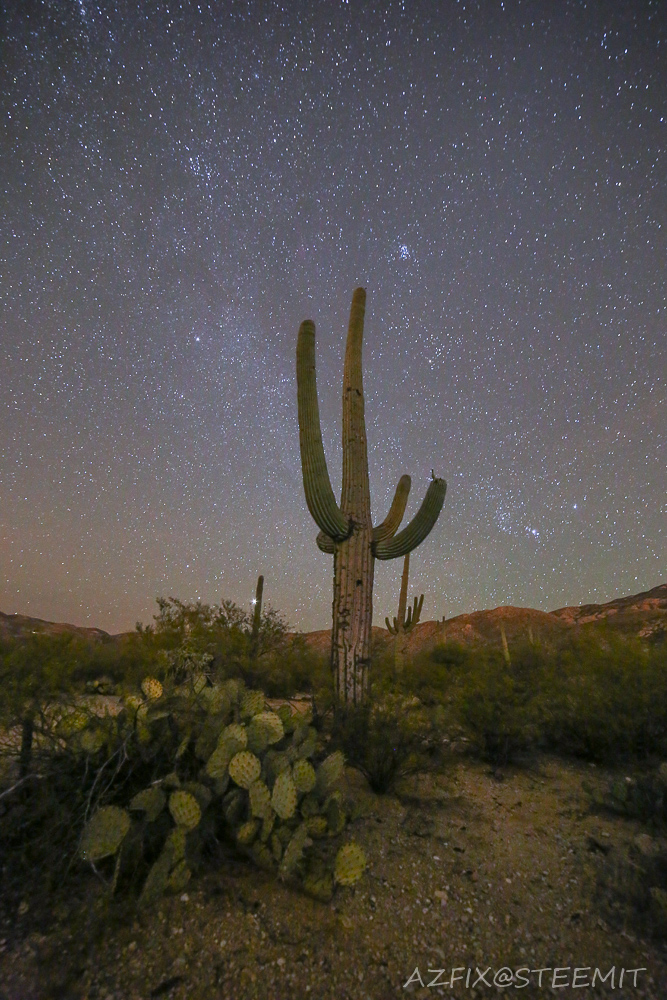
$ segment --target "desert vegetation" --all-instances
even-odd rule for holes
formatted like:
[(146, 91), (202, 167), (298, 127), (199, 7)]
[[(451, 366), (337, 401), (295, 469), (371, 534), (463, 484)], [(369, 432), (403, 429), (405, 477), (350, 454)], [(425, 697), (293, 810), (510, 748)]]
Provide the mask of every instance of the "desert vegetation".
[[(375, 793), (388, 793), (405, 774), (445, 771), (454, 758), (476, 757), (495, 767), (529, 765), (543, 752), (625, 769), (629, 779), (591, 797), (591, 808), (634, 816), (660, 833), (667, 822), (667, 776), (662, 762), (667, 759), (667, 647), (597, 631), (549, 646), (525, 640), (508, 649), (444, 643), (411, 659), (397, 674), (391, 644), (374, 656), (369, 699), (343, 713), (334, 711), (334, 683), (326, 658), (311, 651), (303, 637), (288, 635), (288, 624), (272, 608), (251, 616), (229, 601), (216, 606), (160, 598), (153, 622), (114, 642), (87, 643), (73, 636), (34, 636), (5, 643), (0, 653), (0, 722), (3, 732), (0, 826), (3, 903), (10, 911), (28, 898), (41, 899), (85, 891), (86, 880), (99, 880), (109, 898), (120, 896), (144, 907), (165, 892), (181, 890), (190, 877), (239, 855), (297, 884), (316, 898), (330, 899), (336, 884), (354, 881), (336, 869), (336, 851), (356, 803), (336, 790), (343, 760), (362, 773)], [(641, 905), (661, 909), (654, 926), (664, 926), (665, 883), (661, 857), (652, 857)], [(355, 879), (365, 864), (358, 856)]]

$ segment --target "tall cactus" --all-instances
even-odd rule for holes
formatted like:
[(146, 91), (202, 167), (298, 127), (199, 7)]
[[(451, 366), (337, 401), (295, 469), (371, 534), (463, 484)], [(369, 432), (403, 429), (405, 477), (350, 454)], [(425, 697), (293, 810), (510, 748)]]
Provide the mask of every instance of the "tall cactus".
[(345, 357), (343, 383), (343, 474), (340, 506), (336, 503), (327, 468), (321, 434), (315, 372), (315, 326), (311, 320), (304, 321), (299, 330), (297, 349), (298, 412), (303, 479), (307, 505), (320, 530), (317, 539), (318, 548), (334, 556), (333, 622), (331, 654), (337, 704), (346, 706), (359, 704), (368, 696), (374, 559), (391, 559), (406, 555), (426, 538), (438, 518), (444, 501), (446, 484), (444, 480), (433, 477), (418, 513), (402, 531), (396, 533), (404, 514), (411, 482), (408, 475), (401, 476), (387, 518), (376, 527), (372, 526), (362, 376), (362, 344), (366, 291), (359, 287), (353, 294)]
[(414, 598), (413, 607), (408, 607), (406, 612), (410, 552), (405, 555), (399, 598), (398, 615), (393, 620), (393, 625), (385, 618), (387, 628), (394, 637), (394, 664), (396, 676), (400, 674), (402, 670), (407, 650), (407, 637), (419, 621), (424, 599), (424, 594)]
[(254, 602), (254, 611), (252, 628), (250, 646), (250, 658), (253, 662), (257, 658), (259, 647), (259, 635), (261, 619), (263, 588), (264, 579), (263, 575), (259, 575), (256, 588), (256, 594)]

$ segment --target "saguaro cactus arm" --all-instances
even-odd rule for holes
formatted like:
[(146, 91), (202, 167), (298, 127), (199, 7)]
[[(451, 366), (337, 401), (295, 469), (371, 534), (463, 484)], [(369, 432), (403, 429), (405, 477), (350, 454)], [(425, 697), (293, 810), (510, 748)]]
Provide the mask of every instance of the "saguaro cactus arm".
[(404, 627), (405, 631), (411, 631), (419, 621), (424, 599), (424, 594), (420, 594), (419, 600), (415, 595), (413, 608), (408, 608)]
[(302, 323), (299, 331), (297, 349), (297, 380), (298, 416), (304, 490), (309, 511), (320, 528), (334, 540), (340, 541), (348, 537), (352, 525), (342, 514), (335, 500), (326, 464), (322, 440), (316, 384), (315, 363), (315, 324), (309, 320)]
[(320, 531), (316, 537), (316, 543), (319, 549), (323, 552), (330, 554), (334, 553), (334, 539), (324, 531)]
[(373, 528), (372, 538), (374, 542), (379, 542), (394, 536), (403, 518), (411, 485), (411, 479), (409, 475), (402, 475), (396, 489), (395, 495), (386, 518), (382, 523)]
[(437, 520), (443, 505), (446, 491), (446, 483), (444, 479), (435, 478), (430, 484), (421, 507), (413, 519), (403, 530), (393, 537), (373, 544), (373, 550), (375, 557), (381, 560), (386, 560), (395, 558), (405, 555), (416, 548), (427, 537)]

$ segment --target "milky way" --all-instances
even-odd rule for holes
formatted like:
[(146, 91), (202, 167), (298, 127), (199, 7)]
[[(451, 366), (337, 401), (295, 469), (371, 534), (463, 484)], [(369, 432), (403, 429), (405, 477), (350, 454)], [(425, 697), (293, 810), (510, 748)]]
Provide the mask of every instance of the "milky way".
[[(318, 381), (325, 448), (334, 489), (339, 490), (342, 366), (347, 315), (354, 287), (368, 288), (364, 372), (373, 520), (384, 518), (400, 475), (413, 477), (408, 517), (418, 508), (433, 470), (449, 483), (445, 506), (434, 531), (411, 558), (411, 593), (425, 592), (423, 620), (506, 604), (548, 609), (639, 592), (665, 580), (665, 444), (667, 167), (667, 10), (663, 0), (343, 3), (332, 0), (194, 3), (17, 1), (0, 16), (0, 339), (3, 357), (0, 390), (0, 610), (120, 631), (151, 620), (157, 595), (250, 605), (258, 573), (265, 574), (265, 598), (298, 629), (326, 628), (330, 621), (333, 559), (318, 550), (302, 487), (296, 414), (295, 346), (300, 321), (316, 321)], [(376, 565), (375, 622), (396, 611), (402, 560)]]

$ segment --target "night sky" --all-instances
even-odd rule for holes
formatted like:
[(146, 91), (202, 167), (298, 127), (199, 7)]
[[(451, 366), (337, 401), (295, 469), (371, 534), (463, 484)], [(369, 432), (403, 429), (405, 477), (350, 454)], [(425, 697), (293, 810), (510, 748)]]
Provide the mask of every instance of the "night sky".
[[(449, 483), (445, 505), (432, 535), (412, 554), (410, 595), (424, 591), (423, 620), (507, 604), (548, 610), (640, 592), (666, 580), (665, 514), (667, 175), (667, 6), (663, 0), (400, 2), (93, 2), (15, 0), (0, 17), (0, 610), (120, 632), (152, 619), (158, 594), (213, 603), (228, 597), (249, 610), (258, 573), (265, 574), (264, 599), (301, 630), (330, 627), (333, 559), (318, 550), (302, 486), (296, 411), (295, 348), (300, 321), (315, 320), (320, 408), (331, 481), (339, 497), (342, 370), (347, 317), (354, 287), (367, 287), (364, 377), (373, 517), (383, 520), (401, 473), (413, 477), (407, 519), (420, 505), (433, 469)], [(375, 564), (374, 624), (396, 612), (403, 559)]]

